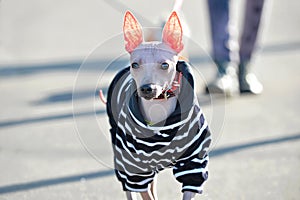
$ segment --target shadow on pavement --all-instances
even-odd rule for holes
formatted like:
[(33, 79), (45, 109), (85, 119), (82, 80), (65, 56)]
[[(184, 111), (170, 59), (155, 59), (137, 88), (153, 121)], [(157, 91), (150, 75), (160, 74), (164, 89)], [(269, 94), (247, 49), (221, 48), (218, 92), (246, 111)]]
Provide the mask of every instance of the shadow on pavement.
[[(89, 98), (94, 96), (97, 97), (99, 96), (99, 89), (95, 90), (97, 91), (92, 90), (76, 91), (76, 95), (73, 94), (73, 91), (67, 91), (56, 93), (51, 94), (48, 96), (42, 99), (35, 101), (31, 102), (31, 105), (36, 106), (46, 105), (51, 104), (66, 102), (70, 102), (75, 99), (77, 100)], [(101, 88), (101, 89), (105, 95), (107, 92), (108, 88)]]
[(266, 140), (253, 142), (244, 144), (231, 146), (227, 147), (219, 148), (210, 152), (210, 157), (217, 157), (222, 156), (225, 154), (232, 153), (246, 149), (252, 148), (255, 147), (267, 145), (271, 144), (275, 144), (285, 142), (291, 141), (298, 140), (300, 139), (300, 134), (297, 134), (293, 135), (277, 138)]
[[(73, 113), (66, 113), (64, 114), (60, 114), (47, 116), (37, 117), (28, 117), (24, 119), (16, 119), (4, 121), (0, 121), (0, 128), (2, 128), (21, 125), (38, 123), (43, 122), (58, 120), (62, 120), (71, 118), (75, 117)], [(31, 105), (38, 106), (48, 104), (66, 102), (72, 101), (72, 92), (63, 92), (65, 93), (60, 93), (51, 95), (44, 99), (39, 100), (31, 103), (33, 104)], [(75, 113), (76, 117), (82, 117), (96, 115), (100, 114), (104, 114), (107, 112), (104, 110), (97, 110), (96, 112), (94, 111), (87, 111), (79, 112)], [(201, 106), (206, 106), (211, 104), (211, 97), (208, 95), (202, 95), (197, 98), (199, 98), (199, 102)], [(92, 92), (93, 91), (82, 91), (81, 94), (77, 93), (76, 98), (83, 99), (91, 96)], [(214, 95), (214, 99), (218, 104), (218, 101), (223, 102), (224, 100), (224, 96), (222, 95)], [(95, 93), (95, 97), (98, 97), (100, 91), (96, 91)], [(107, 89), (102, 89), (105, 94), (107, 93)]]
[[(96, 89), (96, 91), (92, 90), (76, 91), (76, 95), (74, 97), (73, 92), (74, 91), (66, 91), (57, 93), (53, 93), (42, 99), (34, 101), (30, 103), (33, 106), (40, 106), (58, 103), (69, 102), (70, 102), (75, 99), (78, 100), (86, 99), (95, 96), (98, 100), (99, 93), (99, 89)], [(200, 105), (210, 105), (211, 103), (212, 95), (214, 100), (224, 101), (225, 96), (222, 94), (212, 94), (214, 93), (208, 94), (198, 93), (197, 95)], [(104, 94), (107, 94), (108, 90), (108, 88), (101, 88)]]
[[(78, 61), (59, 63), (42, 64), (33, 66), (33, 65), (28, 66), (24, 65), (18, 66), (10, 65), (8, 66), (0, 65), (0, 77), (6, 78), (12, 76), (21, 76), (39, 73), (43, 73), (59, 71), (71, 71), (75, 72), (79, 69), (83, 62), (83, 60), (78, 60)], [(100, 70), (107, 69), (113, 71), (118, 71), (121, 65), (125, 67), (128, 63), (128, 60), (120, 59), (114, 60), (108, 59), (106, 60), (101, 59), (97, 60), (91, 61), (85, 63), (85, 70)], [(290, 51), (299, 50), (300, 48), (300, 41), (289, 41), (291, 42), (275, 44), (264, 46), (262, 53), (265, 54)], [(201, 63), (207, 63), (212, 61), (208, 56), (191, 56), (190, 59), (192, 64)]]
[[(114, 174), (114, 170), (107, 170), (103, 171), (86, 173), (70, 176), (42, 180), (16, 184), (5, 186), (0, 187), (0, 194), (10, 193), (23, 191), (45, 187), (55, 185), (63, 184), (67, 183), (78, 182), (83, 179), (88, 180), (110, 176)], [(270, 139), (266, 140), (253, 142), (244, 144), (231, 146), (217, 149), (210, 152), (210, 157), (213, 158), (225, 155), (226, 154), (244, 150), (245, 149), (253, 148), (255, 147), (274, 144), (292, 141), (299, 140), (300, 138), (300, 133), (296, 134), (283, 137)]]
[(71, 176), (62, 177), (58, 178), (48, 179), (43, 180), (17, 184), (6, 186), (0, 187), (0, 194), (10, 193), (14, 192), (27, 190), (39, 188), (54, 185), (65, 183), (78, 182), (82, 180), (83, 179), (90, 179), (88, 180), (104, 177), (109, 176), (114, 174), (114, 170), (108, 170), (104, 171), (87, 173)]
[(128, 64), (127, 60), (118, 59), (113, 62), (112, 61), (114, 60), (106, 59), (108, 60), (98, 59), (100, 60), (95, 60), (83, 63), (85, 62), (82, 60), (75, 61), (69, 62), (62, 62), (42, 64), (24, 65), (14, 65), (4, 66), (6, 67), (0, 65), (0, 77), (6, 78), (14, 76), (23, 76), (35, 74), (54, 72), (65, 71), (77, 72), (84, 63), (84, 69), (87, 70), (91, 71), (104, 70), (104, 69), (112, 71), (116, 71), (120, 69), (120, 66), (124, 66), (124, 67)]
[[(5, 121), (0, 122), (0, 128), (12, 126), (27, 124), (43, 122), (48, 121), (60, 120), (64, 119), (73, 118), (73, 113), (65, 113), (67, 114), (63, 114), (48, 116), (32, 118), (29, 118), (17, 120)], [(98, 114), (103, 114), (107, 112), (104, 110), (100, 110), (98, 111), (87, 111), (74, 114), (78, 117), (88, 116)]]

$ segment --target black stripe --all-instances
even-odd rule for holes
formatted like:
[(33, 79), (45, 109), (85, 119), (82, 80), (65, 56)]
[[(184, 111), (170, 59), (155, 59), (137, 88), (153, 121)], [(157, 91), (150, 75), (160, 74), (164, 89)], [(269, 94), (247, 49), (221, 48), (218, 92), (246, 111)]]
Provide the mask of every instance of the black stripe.
[[(146, 172), (138, 168), (146, 169), (148, 173), (162, 170), (163, 168), (176, 165), (178, 172), (184, 171), (188, 169), (176, 164), (176, 160), (180, 158), (189, 158), (183, 161), (189, 164), (190, 168), (201, 168), (206, 166), (206, 162), (200, 164), (198, 163), (190, 164), (192, 158), (197, 158), (201, 159), (207, 155), (207, 152), (202, 149), (208, 147), (211, 141), (209, 140), (203, 143), (206, 138), (210, 137), (210, 132), (208, 128), (204, 129), (202, 133), (199, 132), (203, 125), (206, 124), (202, 113), (197, 122), (189, 128), (190, 124), (197, 116), (201, 110), (196, 103), (194, 91), (194, 81), (190, 71), (190, 67), (184, 62), (178, 62), (177, 68), (183, 75), (180, 92), (175, 110), (165, 121), (154, 125), (156, 127), (172, 125), (187, 119), (191, 109), (193, 113), (190, 119), (185, 123), (172, 129), (159, 131), (168, 137), (160, 135), (148, 128), (139, 126), (135, 118), (145, 125), (147, 125), (139, 109), (139, 99), (137, 95), (136, 86), (134, 81), (128, 82), (124, 89), (129, 86), (128, 91), (120, 91), (120, 89), (124, 83), (125, 79), (129, 76), (129, 67), (117, 74), (109, 88), (108, 97), (107, 112), (110, 119), (112, 140), (113, 144), (115, 158), (119, 160), (127, 171), (137, 174)], [(115, 162), (116, 170), (119, 170), (130, 182), (140, 182), (148, 177), (141, 176), (131, 176), (126, 174), (122, 166)], [(199, 138), (181, 152), (176, 152), (178, 148), (182, 149), (184, 147), (198, 135), (196, 134), (201, 134)], [(127, 183), (128, 186), (137, 189), (144, 188), (148, 183), (142, 186), (134, 184)], [(126, 179), (117, 174), (117, 178), (122, 182), (124, 191), (126, 190), (125, 185)], [(201, 145), (203, 146), (199, 153), (190, 158), (190, 157)], [(183, 137), (178, 140), (174, 140), (175, 137), (182, 136), (186, 133), (188, 133), (186, 137)], [(201, 185), (204, 180), (203, 176), (202, 179), (194, 180)], [(180, 181), (185, 183), (187, 178), (190, 179), (190, 174)], [(117, 104), (117, 98), (120, 92), (120, 104)], [(162, 156), (155, 152), (166, 153)], [(159, 144), (159, 142), (165, 142), (170, 144)], [(125, 113), (125, 116), (120, 115), (121, 111)], [(194, 185), (194, 181), (190, 180), (189, 182)], [(152, 144), (154, 145), (148, 145), (143, 142)], [(130, 111), (135, 117), (131, 116)], [(121, 152), (117, 151), (118, 147)], [(136, 138), (142, 142), (138, 142)], [(152, 154), (151, 156), (144, 154)], [(125, 162), (126, 160), (132, 164)], [(118, 122), (120, 125), (118, 128)], [(121, 128), (123, 125), (123, 131)]]

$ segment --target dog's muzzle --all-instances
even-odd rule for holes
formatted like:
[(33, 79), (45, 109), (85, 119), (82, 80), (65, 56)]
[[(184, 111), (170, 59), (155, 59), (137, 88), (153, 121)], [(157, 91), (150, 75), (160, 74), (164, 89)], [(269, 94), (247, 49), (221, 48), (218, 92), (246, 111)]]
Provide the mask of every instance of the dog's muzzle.
[(139, 90), (139, 95), (147, 100), (149, 100), (156, 97), (156, 94), (157, 90), (155, 85), (153, 84), (146, 84), (142, 86), (141, 86)]

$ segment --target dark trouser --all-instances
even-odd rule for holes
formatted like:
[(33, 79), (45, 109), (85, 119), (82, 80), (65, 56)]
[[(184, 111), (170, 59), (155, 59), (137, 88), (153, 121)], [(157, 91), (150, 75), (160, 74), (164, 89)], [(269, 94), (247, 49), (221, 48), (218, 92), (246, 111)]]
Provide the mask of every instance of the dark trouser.
[[(246, 63), (250, 61), (256, 43), (257, 35), (261, 18), (264, 2), (264, 0), (246, 0), (245, 18), (241, 37), (240, 44), (239, 52), (236, 52), (238, 48), (235, 48), (233, 44), (237, 44), (238, 42), (232, 40), (238, 40), (230, 33), (229, 20), (229, 6), (230, 0), (208, 0), (208, 4), (210, 17), (212, 38), (212, 46), (213, 44), (212, 55), (214, 60), (218, 65), (225, 62), (235, 62)], [(222, 69), (219, 69), (220, 71), (222, 73)]]

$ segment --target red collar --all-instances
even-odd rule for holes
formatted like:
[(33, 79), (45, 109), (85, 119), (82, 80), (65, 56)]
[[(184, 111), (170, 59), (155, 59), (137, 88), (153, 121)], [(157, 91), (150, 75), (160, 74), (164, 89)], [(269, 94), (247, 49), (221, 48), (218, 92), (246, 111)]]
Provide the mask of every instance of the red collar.
[(176, 91), (178, 90), (177, 94), (178, 92), (179, 94), (180, 85), (182, 77), (182, 73), (181, 72), (177, 72), (173, 82), (172, 85), (173, 86), (169, 89), (166, 90), (162, 90), (164, 91), (156, 98), (153, 99), (156, 100), (168, 99), (172, 97), (176, 96)]

